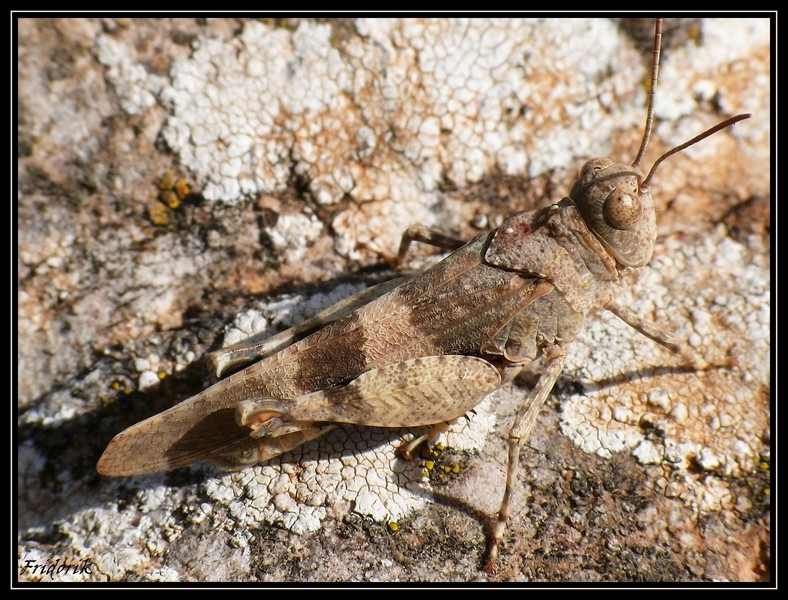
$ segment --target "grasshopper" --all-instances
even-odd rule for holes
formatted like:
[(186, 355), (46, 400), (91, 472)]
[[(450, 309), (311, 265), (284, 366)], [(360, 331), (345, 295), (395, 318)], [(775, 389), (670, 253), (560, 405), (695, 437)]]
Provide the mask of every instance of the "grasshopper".
[[(398, 257), (402, 261), (414, 239), (454, 251), (446, 258), (419, 275), (385, 282), (348, 298), (299, 325), (269, 339), (253, 338), (209, 355), (219, 376), (239, 364), (254, 363), (190, 398), (123, 431), (112, 439), (96, 466), (106, 476), (129, 476), (178, 468), (206, 458), (231, 469), (262, 463), (344, 424), (397, 428), (435, 426), (431, 432), (469, 412), (485, 397), (537, 359), (545, 361), (539, 380), (518, 409), (508, 436), (508, 464), (504, 494), (492, 528), (484, 569), (492, 573), (511, 510), (511, 499), (518, 473), (520, 449), (532, 430), (538, 414), (562, 370), (566, 352), (586, 317), (599, 308), (611, 312), (637, 331), (702, 368), (683, 344), (616, 301), (615, 292), (622, 272), (649, 263), (657, 233), (655, 208), (649, 189), (656, 169), (667, 157), (751, 115), (734, 116), (662, 155), (644, 177), (639, 167), (651, 135), (663, 21), (656, 20), (648, 107), (641, 146), (632, 165), (596, 157), (585, 163), (567, 198), (547, 208), (515, 214), (496, 228), (465, 243), (418, 226), (405, 232)], [(403, 449), (407, 456), (426, 436), (420, 436)]]

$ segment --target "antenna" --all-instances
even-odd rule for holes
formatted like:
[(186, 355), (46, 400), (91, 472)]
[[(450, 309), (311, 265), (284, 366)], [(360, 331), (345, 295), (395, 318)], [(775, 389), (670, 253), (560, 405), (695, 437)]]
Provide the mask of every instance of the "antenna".
[(639, 150), (632, 166), (637, 168), (642, 159), (649, 141), (652, 131), (654, 107), (658, 77), (660, 56), (663, 19), (657, 18), (655, 24), (654, 47), (653, 46), (651, 77), (646, 121), (643, 136)]
[[(653, 128), (653, 119), (660, 60), (663, 19), (657, 18), (655, 24), (654, 44), (652, 56), (651, 78), (646, 119), (643, 136), (639, 150), (632, 166), (637, 169), (645, 153)], [(646, 190), (650, 186), (650, 182), (658, 166), (668, 157), (685, 149), (723, 129), (743, 120), (751, 117), (751, 113), (743, 113), (730, 118), (709, 129), (665, 153), (655, 162), (645, 178), (640, 184), (641, 190)]]
[(657, 168), (666, 158), (683, 150), (708, 137), (721, 130), (741, 121), (751, 117), (751, 113), (743, 113), (730, 118), (714, 126), (689, 140), (670, 150), (657, 159), (646, 177), (640, 185), (640, 190), (646, 190), (649, 186), (652, 178)]

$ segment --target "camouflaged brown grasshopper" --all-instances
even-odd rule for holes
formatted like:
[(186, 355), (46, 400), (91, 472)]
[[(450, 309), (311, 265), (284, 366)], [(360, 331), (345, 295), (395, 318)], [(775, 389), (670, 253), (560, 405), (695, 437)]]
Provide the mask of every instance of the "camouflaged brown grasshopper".
[[(527, 365), (542, 356), (546, 364), (538, 381), (517, 412), (508, 437), (508, 467), (504, 494), (492, 531), (485, 569), (492, 572), (511, 508), (511, 496), (517, 476), (521, 445), (529, 436), (539, 412), (563, 368), (566, 350), (588, 314), (600, 308), (610, 311), (639, 332), (674, 352), (684, 353), (684, 345), (617, 302), (614, 291), (622, 271), (648, 264), (656, 237), (656, 215), (649, 188), (657, 166), (669, 156), (751, 115), (743, 114), (729, 119), (659, 157), (645, 178), (639, 167), (651, 134), (662, 26), (658, 19), (655, 34), (649, 102), (642, 143), (632, 166), (597, 157), (585, 163), (567, 198), (547, 208), (513, 215), (494, 231), (481, 234), (466, 244), (419, 227), (407, 231), (398, 255), (403, 258), (412, 239), (456, 251), (420, 275), (384, 283), (346, 299), (300, 325), (267, 340), (254, 339), (213, 353), (210, 357), (219, 376), (232, 366), (258, 361), (187, 400), (118, 434), (110, 443), (96, 466), (102, 475), (127, 476), (178, 468), (206, 458), (230, 468), (258, 464), (318, 437), (343, 424), (401, 428), (443, 424), (470, 412), (484, 397), (515, 376)], [(423, 436), (407, 446), (406, 453), (422, 440)]]

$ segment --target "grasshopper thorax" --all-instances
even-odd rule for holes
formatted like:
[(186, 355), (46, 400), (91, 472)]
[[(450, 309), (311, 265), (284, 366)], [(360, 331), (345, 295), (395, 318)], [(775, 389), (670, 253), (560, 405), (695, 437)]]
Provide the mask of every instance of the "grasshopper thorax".
[(626, 267), (639, 267), (648, 263), (651, 258), (656, 237), (656, 218), (654, 204), (648, 188), (641, 185), (644, 177), (637, 167), (613, 162), (607, 158), (594, 158), (585, 163), (577, 180), (571, 189), (570, 196), (589, 228), (593, 231), (616, 261)]

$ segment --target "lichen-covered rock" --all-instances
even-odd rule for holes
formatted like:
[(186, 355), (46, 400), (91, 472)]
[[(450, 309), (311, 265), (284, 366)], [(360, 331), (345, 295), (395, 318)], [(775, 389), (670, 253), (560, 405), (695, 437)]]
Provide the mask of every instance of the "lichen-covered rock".
[[(225, 474), (203, 464), (173, 473), (119, 480), (100, 479), (94, 465), (105, 444), (118, 431), (202, 389), (213, 380), (199, 359), (209, 350), (259, 330), (279, 331), (379, 278), (367, 268), (395, 255), (402, 231), (416, 222), (465, 238), (515, 212), (561, 200), (583, 160), (598, 154), (632, 160), (641, 138), (650, 54), (629, 24), (603, 20), (384, 19), (323, 21), (26, 19), (19, 21), (18, 228), (18, 578), (28, 581), (214, 580), (307, 581), (479, 580), (488, 520), (500, 501), (505, 475), (505, 432), (526, 389), (510, 384), (484, 401), (469, 420), (441, 438), (447, 448), (409, 463), (396, 458), (395, 447), (414, 432), (346, 427), (265, 465)], [(525, 464), (496, 578), (512, 580), (768, 580), (770, 419), (770, 21), (714, 19), (674, 24), (685, 36), (666, 36), (649, 160), (731, 114), (751, 111), (754, 117), (662, 164), (652, 187), (662, 236), (650, 265), (626, 277), (624, 291), (633, 309), (683, 338), (713, 367), (699, 373), (608, 314), (589, 319), (522, 458)]]

